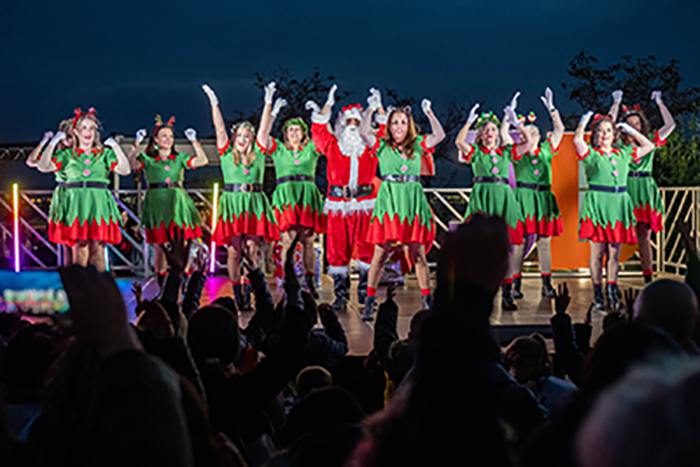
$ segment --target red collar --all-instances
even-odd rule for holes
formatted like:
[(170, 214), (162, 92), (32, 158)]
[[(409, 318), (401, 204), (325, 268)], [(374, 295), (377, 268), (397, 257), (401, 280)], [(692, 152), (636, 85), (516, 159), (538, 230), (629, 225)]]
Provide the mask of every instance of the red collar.
[[(103, 149), (97, 148), (93, 148), (89, 151), (89, 157), (90, 157), (94, 156), (99, 153), (103, 152)], [(80, 148), (77, 148), (75, 152), (76, 157), (81, 157), (85, 154), (88, 154), (87, 152)]]
[[(593, 149), (597, 152), (602, 156), (606, 156), (608, 154), (605, 152), (600, 148), (594, 147)], [(610, 152), (615, 155), (619, 155), (621, 151), (619, 148), (612, 148)]]
[(503, 148), (501, 147), (494, 148), (493, 150), (490, 150), (482, 146), (481, 145), (480, 149), (482, 153), (487, 154), (491, 154), (492, 151), (496, 153), (497, 155), (502, 156), (503, 154)]
[(164, 157), (159, 155), (155, 157), (155, 160), (158, 161), (166, 159), (175, 160), (175, 158), (178, 156), (174, 154), (169, 154), (169, 155)]
[[(299, 146), (297, 150), (300, 152), (308, 145), (310, 141), (307, 141), (307, 142), (300, 146)], [(285, 146), (288, 150), (293, 151), (294, 149), (292, 146), (285, 144)]]

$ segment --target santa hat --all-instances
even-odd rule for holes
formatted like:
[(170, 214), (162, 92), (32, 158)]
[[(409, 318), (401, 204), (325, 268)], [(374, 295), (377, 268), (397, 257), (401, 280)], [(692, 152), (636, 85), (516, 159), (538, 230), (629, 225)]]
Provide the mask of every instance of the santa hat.
[(342, 108), (342, 115), (345, 122), (349, 119), (356, 119), (361, 122), (362, 118), (362, 109), (361, 105), (357, 103), (354, 103)]

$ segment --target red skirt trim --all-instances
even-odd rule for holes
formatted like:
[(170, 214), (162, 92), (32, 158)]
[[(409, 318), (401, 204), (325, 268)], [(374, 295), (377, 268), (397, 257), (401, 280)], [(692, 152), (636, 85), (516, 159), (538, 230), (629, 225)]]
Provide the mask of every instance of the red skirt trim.
[(71, 225), (67, 225), (50, 221), (49, 228), (49, 239), (54, 243), (72, 246), (76, 244), (76, 242), (86, 240), (101, 241), (112, 244), (117, 244), (121, 243), (122, 239), (119, 223), (115, 222), (105, 223), (91, 223), (86, 221), (82, 224), (77, 220)]
[(596, 225), (588, 218), (581, 220), (579, 237), (583, 240), (589, 240), (595, 243), (619, 243), (634, 244), (638, 242), (634, 225), (627, 229), (622, 222), (618, 221), (612, 226), (608, 224), (604, 227), (601, 225)]
[[(518, 220), (515, 227), (507, 226), (508, 230), (510, 244), (515, 245), (519, 245), (524, 244), (525, 240), (524, 238), (525, 234), (525, 225), (522, 220)], [(464, 221), (468, 223), (472, 216), (471, 215)], [(487, 214), (479, 213), (485, 215)]]
[(663, 219), (662, 214), (654, 209), (648, 202), (643, 205), (634, 207), (634, 214), (638, 223), (643, 222), (648, 224), (653, 232), (659, 232), (663, 230)]
[(310, 206), (303, 207), (289, 203), (284, 205), (281, 211), (277, 205), (273, 207), (278, 226), (279, 232), (286, 232), (294, 227), (299, 226), (310, 228), (317, 233), (325, 233), (327, 229), (327, 216), (320, 211), (312, 211)]
[(539, 222), (533, 217), (528, 215), (525, 219), (524, 228), (525, 234), (536, 234), (545, 237), (559, 236), (563, 231), (563, 225), (562, 218), (558, 217), (552, 220), (547, 220), (544, 216)]
[(436, 235), (436, 228), (434, 220), (431, 220), (429, 225), (421, 224), (421, 220), (417, 214), (412, 220), (408, 218), (401, 222), (397, 213), (390, 219), (386, 212), (381, 220), (377, 217), (372, 216), (366, 239), (370, 244), (379, 244), (389, 242), (398, 242), (403, 244), (414, 243), (419, 243), (425, 245), (426, 253), (430, 250)]
[(241, 235), (248, 235), (261, 237), (268, 241), (275, 241), (280, 239), (279, 231), (276, 225), (268, 219), (263, 212), (262, 218), (258, 218), (255, 214), (247, 213), (243, 213), (240, 217), (233, 216), (232, 220), (224, 221), (219, 218), (212, 238), (218, 244), (227, 244), (231, 238)]
[(164, 222), (162, 222), (157, 228), (145, 228), (147, 243), (163, 244), (168, 242), (168, 237), (167, 232), (170, 232), (172, 238), (175, 231), (179, 230), (184, 232), (185, 240), (193, 240), (202, 237), (202, 232), (200, 226), (190, 227), (183, 227), (179, 226), (172, 220), (170, 224), (166, 229)]

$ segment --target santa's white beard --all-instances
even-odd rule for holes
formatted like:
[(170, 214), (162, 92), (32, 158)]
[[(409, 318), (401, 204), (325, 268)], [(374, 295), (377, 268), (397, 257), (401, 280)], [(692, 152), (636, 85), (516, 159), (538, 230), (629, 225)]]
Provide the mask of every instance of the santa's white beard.
[(359, 133), (359, 127), (352, 125), (345, 128), (338, 139), (339, 148), (343, 155), (351, 157), (359, 157), (364, 151), (366, 146)]

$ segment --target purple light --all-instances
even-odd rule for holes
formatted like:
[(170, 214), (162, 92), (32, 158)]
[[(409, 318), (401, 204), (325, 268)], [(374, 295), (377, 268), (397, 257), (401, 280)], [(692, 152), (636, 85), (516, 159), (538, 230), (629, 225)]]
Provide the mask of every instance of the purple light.
[(18, 184), (14, 182), (13, 187), (13, 211), (14, 223), (13, 227), (14, 253), (14, 269), (16, 273), (20, 273), (20, 258), (19, 227), (19, 203)]

